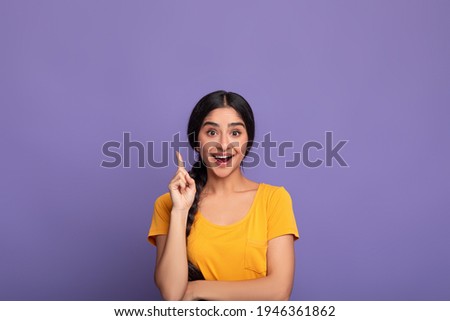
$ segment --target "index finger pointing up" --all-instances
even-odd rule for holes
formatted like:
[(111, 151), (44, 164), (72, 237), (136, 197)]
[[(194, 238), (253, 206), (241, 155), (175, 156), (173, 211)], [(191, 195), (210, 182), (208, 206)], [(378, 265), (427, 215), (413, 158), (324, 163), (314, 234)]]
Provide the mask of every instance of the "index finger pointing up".
[(176, 151), (177, 163), (179, 168), (184, 168), (184, 162), (181, 155), (178, 151)]

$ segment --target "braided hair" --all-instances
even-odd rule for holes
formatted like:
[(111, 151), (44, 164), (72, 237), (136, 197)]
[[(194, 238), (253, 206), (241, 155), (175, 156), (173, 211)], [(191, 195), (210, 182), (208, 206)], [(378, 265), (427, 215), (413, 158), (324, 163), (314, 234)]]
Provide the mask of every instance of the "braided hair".
[[(253, 112), (249, 104), (243, 97), (236, 93), (219, 90), (206, 95), (196, 104), (191, 114), (188, 125), (187, 132), (190, 145), (194, 150), (198, 150), (199, 146), (197, 139), (204, 119), (212, 110), (223, 107), (231, 107), (239, 114), (244, 122), (247, 132), (248, 137), (247, 148), (245, 157), (252, 146), (255, 133), (255, 125)], [(201, 193), (207, 181), (207, 168), (202, 159), (199, 152), (198, 161), (194, 164), (189, 172), (190, 176), (195, 180), (196, 192), (194, 200), (188, 214), (186, 229), (186, 238), (189, 237), (195, 216), (198, 211)], [(205, 280), (202, 272), (192, 263), (188, 261), (188, 281), (201, 280)]]

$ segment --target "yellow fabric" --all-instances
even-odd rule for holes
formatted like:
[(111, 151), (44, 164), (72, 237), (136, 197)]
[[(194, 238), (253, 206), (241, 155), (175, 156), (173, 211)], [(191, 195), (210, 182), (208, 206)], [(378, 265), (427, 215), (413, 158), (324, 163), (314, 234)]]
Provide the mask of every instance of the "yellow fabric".
[[(216, 225), (210, 222), (198, 212), (195, 217), (189, 238), (187, 248), (189, 260), (200, 269), (206, 280), (243, 280), (259, 278), (266, 275), (266, 253), (269, 240), (282, 235), (289, 234), (294, 235), (294, 239), (298, 239), (299, 235), (293, 211), (291, 197), (284, 187), (279, 187), (261, 183), (259, 186), (250, 209), (244, 218), (233, 224), (225, 226)], [(148, 236), (149, 242), (155, 245), (155, 235), (167, 234), (170, 220), (170, 213), (172, 206), (170, 194), (166, 193), (158, 198), (155, 203), (151, 226)]]

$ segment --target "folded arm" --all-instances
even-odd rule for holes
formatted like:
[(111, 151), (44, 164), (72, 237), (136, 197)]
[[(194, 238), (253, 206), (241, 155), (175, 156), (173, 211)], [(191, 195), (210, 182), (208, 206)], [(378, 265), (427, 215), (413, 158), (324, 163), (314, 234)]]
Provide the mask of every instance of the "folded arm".
[(244, 300), (261, 300), (265, 301), (272, 300), (288, 300), (292, 289), (294, 274), (294, 266), (295, 262), (294, 255), (294, 239), (292, 234), (277, 237), (269, 241), (267, 252), (267, 276), (252, 280), (238, 281), (197, 281), (189, 282), (184, 295), (183, 300), (197, 300), (201, 299), (208, 300), (227, 300), (231, 301)]

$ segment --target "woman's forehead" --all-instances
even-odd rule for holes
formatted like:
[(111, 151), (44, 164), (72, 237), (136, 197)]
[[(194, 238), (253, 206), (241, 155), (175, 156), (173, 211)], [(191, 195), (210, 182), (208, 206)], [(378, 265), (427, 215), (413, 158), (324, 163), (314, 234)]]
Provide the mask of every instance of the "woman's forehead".
[(235, 122), (242, 121), (242, 119), (238, 112), (233, 108), (231, 107), (220, 107), (222, 108), (217, 108), (211, 111), (205, 118), (203, 122), (212, 121), (218, 123), (218, 124), (223, 123), (227, 124), (231, 122)]

